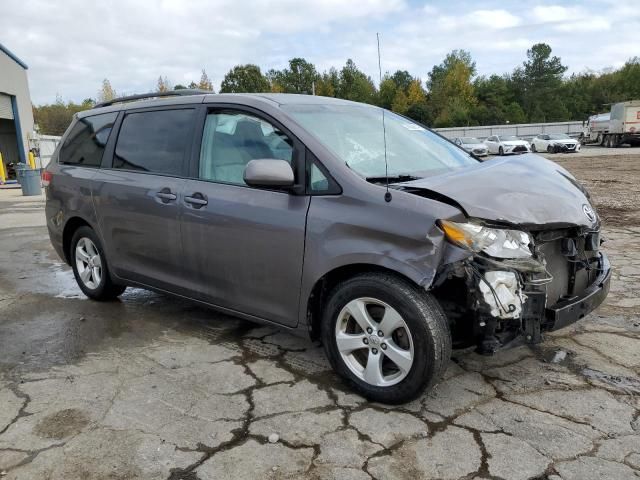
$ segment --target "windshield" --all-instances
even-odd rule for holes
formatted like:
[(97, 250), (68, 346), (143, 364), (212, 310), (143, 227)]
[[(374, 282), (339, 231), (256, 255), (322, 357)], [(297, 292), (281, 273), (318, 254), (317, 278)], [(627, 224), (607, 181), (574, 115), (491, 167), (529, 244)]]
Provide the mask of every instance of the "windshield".
[(571, 139), (568, 135), (564, 134), (552, 134), (548, 136), (550, 137), (549, 138), (553, 140), (558, 140)]
[(499, 140), (502, 141), (513, 141), (518, 140), (520, 139), (516, 136), (499, 136)]
[[(283, 105), (282, 108), (352, 169), (366, 178), (385, 177), (385, 139), (383, 135), (382, 108), (363, 105)], [(405, 176), (420, 177), (429, 176), (477, 164), (475, 159), (451, 143), (410, 120), (385, 110), (384, 118), (385, 122), (388, 171), (389, 177), (400, 177)]]
[(463, 144), (480, 144), (481, 142), (477, 138), (473, 137), (462, 137), (461, 140)]

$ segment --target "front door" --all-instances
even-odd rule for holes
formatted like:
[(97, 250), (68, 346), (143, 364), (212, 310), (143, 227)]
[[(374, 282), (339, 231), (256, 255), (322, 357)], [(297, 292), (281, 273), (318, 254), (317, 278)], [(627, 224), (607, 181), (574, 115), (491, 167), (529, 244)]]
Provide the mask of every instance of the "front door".
[(121, 123), (112, 159), (97, 172), (93, 194), (100, 226), (111, 267), (117, 276), (166, 290), (180, 292), (184, 284), (183, 255), (180, 230), (181, 200), (185, 183), (184, 177), (193, 136), (195, 119), (195, 108), (174, 108), (127, 112)]
[(292, 163), (297, 180), (303, 177), (299, 166), (303, 160), (304, 150), (297, 140), (267, 119), (254, 113), (227, 109), (209, 111), (204, 122), (197, 178), (186, 180), (182, 224), (182, 234), (189, 287), (201, 299), (235, 311), (292, 326), (297, 323), (298, 308), (304, 251), (305, 227), (310, 197), (290, 192), (252, 188), (243, 183), (243, 173), (246, 165), (251, 159), (270, 158), (282, 159)]

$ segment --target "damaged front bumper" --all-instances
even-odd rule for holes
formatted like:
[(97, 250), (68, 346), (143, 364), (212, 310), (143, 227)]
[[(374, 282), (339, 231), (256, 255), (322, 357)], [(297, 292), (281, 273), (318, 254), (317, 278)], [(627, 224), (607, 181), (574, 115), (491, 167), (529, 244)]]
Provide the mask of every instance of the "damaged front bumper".
[[(525, 343), (540, 343), (543, 339), (543, 332), (557, 330), (579, 320), (597, 308), (605, 299), (609, 291), (611, 272), (611, 267), (607, 256), (596, 247), (585, 250), (585, 245), (595, 245), (599, 240), (598, 231), (572, 237), (576, 247), (568, 253), (560, 238), (549, 241), (541, 248), (536, 250), (535, 258), (512, 260), (502, 260), (475, 255), (446, 266), (439, 277), (440, 281), (434, 292), (440, 300), (451, 322), (454, 345), (465, 347), (476, 344), (480, 353), (491, 354), (500, 349), (512, 347)], [(591, 233), (597, 237), (590, 239)]]
[(600, 253), (599, 267), (598, 269), (599, 273), (594, 282), (578, 295), (564, 299), (545, 309), (546, 327), (545, 329), (551, 331), (563, 328), (581, 319), (594, 310), (603, 302), (608, 294), (610, 288), (611, 270), (610, 262), (604, 253)]

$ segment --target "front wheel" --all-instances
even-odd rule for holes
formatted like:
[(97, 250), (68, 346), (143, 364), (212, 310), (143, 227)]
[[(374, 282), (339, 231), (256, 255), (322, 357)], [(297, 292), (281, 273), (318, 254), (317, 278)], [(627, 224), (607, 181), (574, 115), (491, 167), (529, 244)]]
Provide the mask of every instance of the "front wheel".
[(531, 150), (533, 153), (537, 153), (537, 149), (535, 143), (532, 143), (531, 146)]
[(408, 281), (392, 275), (371, 273), (354, 277), (338, 285), (332, 292), (324, 310), (322, 325), (322, 337), (325, 351), (332, 366), (349, 384), (352, 388), (370, 400), (392, 404), (402, 403), (411, 400), (438, 381), (446, 369), (451, 352), (451, 338), (447, 320), (440, 306), (432, 296)]
[(502, 146), (500, 146), (498, 152), (499, 155), (502, 156), (504, 155), (504, 150)]
[(90, 227), (84, 226), (77, 229), (72, 238), (70, 255), (74, 275), (79, 286), (85, 295), (92, 299), (101, 301), (113, 299), (123, 293), (126, 287), (113, 283), (110, 276), (105, 255), (98, 237)]

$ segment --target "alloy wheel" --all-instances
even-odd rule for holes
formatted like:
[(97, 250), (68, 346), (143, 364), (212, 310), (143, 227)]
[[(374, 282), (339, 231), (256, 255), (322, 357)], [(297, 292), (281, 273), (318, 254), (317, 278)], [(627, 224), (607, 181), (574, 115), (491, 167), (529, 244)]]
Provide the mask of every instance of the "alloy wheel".
[(404, 319), (394, 308), (382, 301), (372, 298), (363, 297), (352, 300), (343, 307), (336, 322), (335, 335), (338, 352), (346, 365), (357, 378), (373, 386), (385, 387), (400, 383), (408, 374), (414, 361), (414, 347), (411, 333)]
[(81, 237), (76, 244), (75, 255), (76, 265), (78, 274), (81, 280), (86, 287), (92, 290), (97, 289), (101, 282), (102, 278), (102, 260), (99, 252), (93, 241), (86, 237)]

